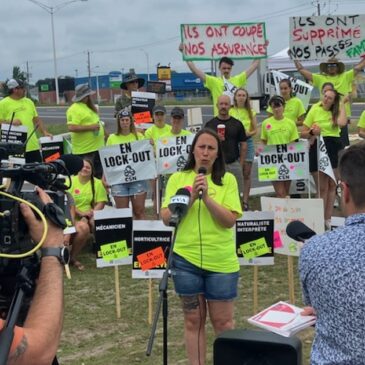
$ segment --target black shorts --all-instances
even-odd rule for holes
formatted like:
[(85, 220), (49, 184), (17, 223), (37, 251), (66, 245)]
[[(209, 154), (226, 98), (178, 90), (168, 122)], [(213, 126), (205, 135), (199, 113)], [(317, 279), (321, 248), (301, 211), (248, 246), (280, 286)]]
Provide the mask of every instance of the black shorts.
[[(332, 167), (334, 169), (338, 167), (338, 157), (339, 151), (343, 148), (339, 137), (323, 137), (323, 138)], [(318, 171), (318, 167), (317, 144), (317, 138), (314, 143), (310, 146), (309, 155), (309, 171), (314, 172)]]

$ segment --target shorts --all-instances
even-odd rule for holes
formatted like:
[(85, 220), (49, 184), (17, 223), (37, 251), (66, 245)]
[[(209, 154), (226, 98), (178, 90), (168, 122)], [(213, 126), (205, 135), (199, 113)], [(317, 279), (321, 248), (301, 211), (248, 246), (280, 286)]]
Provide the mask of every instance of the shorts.
[[(328, 156), (331, 162), (332, 168), (334, 169), (338, 167), (338, 157), (339, 151), (343, 148), (339, 137), (323, 137), (324, 142), (326, 146)], [(314, 143), (310, 146), (309, 153), (309, 171), (314, 172), (318, 171), (318, 167), (317, 144), (317, 138)]]
[(254, 161), (255, 151), (254, 142), (252, 137), (250, 137), (246, 140), (247, 144), (247, 151), (245, 161), (248, 162), (252, 162)]
[(141, 180), (143, 181), (138, 181), (120, 184), (112, 185), (111, 188), (111, 193), (113, 197), (125, 197), (139, 195), (144, 193), (147, 192), (148, 185), (146, 180)]
[(218, 273), (202, 269), (192, 264), (179, 255), (174, 253), (172, 259), (171, 271), (176, 293), (181, 296), (191, 296), (201, 294), (208, 300), (224, 301), (233, 300), (237, 295), (237, 290), (239, 274), (239, 271), (232, 273)]

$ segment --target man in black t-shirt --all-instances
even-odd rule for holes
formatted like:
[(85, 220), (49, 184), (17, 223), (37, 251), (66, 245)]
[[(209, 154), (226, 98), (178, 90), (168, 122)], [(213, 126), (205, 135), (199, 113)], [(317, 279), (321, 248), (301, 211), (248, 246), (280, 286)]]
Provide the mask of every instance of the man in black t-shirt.
[[(229, 110), (231, 106), (231, 102), (229, 96), (225, 95), (221, 95), (218, 99), (217, 103), (218, 111), (218, 116), (212, 119), (205, 124), (205, 127), (213, 130), (217, 132), (220, 138), (226, 164), (226, 170), (234, 174), (237, 180), (240, 196), (242, 199), (243, 193), (243, 176), (242, 172), (247, 150), (247, 142), (246, 144), (247, 137), (242, 123), (229, 115)], [(223, 129), (217, 127), (220, 125), (224, 125), (224, 132), (218, 133)]]

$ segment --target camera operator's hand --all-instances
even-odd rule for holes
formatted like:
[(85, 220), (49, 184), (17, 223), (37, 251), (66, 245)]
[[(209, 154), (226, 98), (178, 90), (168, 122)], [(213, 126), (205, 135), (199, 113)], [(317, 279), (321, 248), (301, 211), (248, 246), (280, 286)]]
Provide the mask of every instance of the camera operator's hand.
[[(33, 241), (37, 243), (40, 241), (44, 227), (42, 221), (36, 219), (35, 215), (31, 208), (23, 202), (20, 206), (21, 212), (28, 226), (30, 235)], [(62, 246), (63, 242), (63, 230), (47, 220), (48, 224), (48, 233), (45, 241), (42, 247), (58, 247)], [(45, 204), (52, 203), (52, 200), (46, 192), (37, 186), (36, 191), (39, 196), (40, 200)]]

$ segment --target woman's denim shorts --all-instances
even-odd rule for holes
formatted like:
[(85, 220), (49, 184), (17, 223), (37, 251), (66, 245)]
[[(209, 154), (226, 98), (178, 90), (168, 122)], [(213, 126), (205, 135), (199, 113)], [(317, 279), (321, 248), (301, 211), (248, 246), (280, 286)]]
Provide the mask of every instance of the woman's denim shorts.
[(247, 151), (245, 159), (245, 161), (249, 162), (253, 162), (254, 161), (255, 151), (254, 142), (252, 137), (250, 137), (246, 140), (247, 144)]
[(111, 186), (111, 192), (112, 196), (121, 197), (129, 196), (133, 196), (145, 193), (146, 192), (148, 187), (146, 179), (141, 181), (138, 181), (120, 184), (114, 185)]
[(239, 271), (232, 273), (220, 273), (204, 270), (192, 264), (180, 256), (174, 253), (173, 255), (171, 271), (176, 293), (181, 296), (191, 296), (201, 294), (208, 300), (225, 301), (234, 299), (237, 295), (237, 288), (239, 275)]

